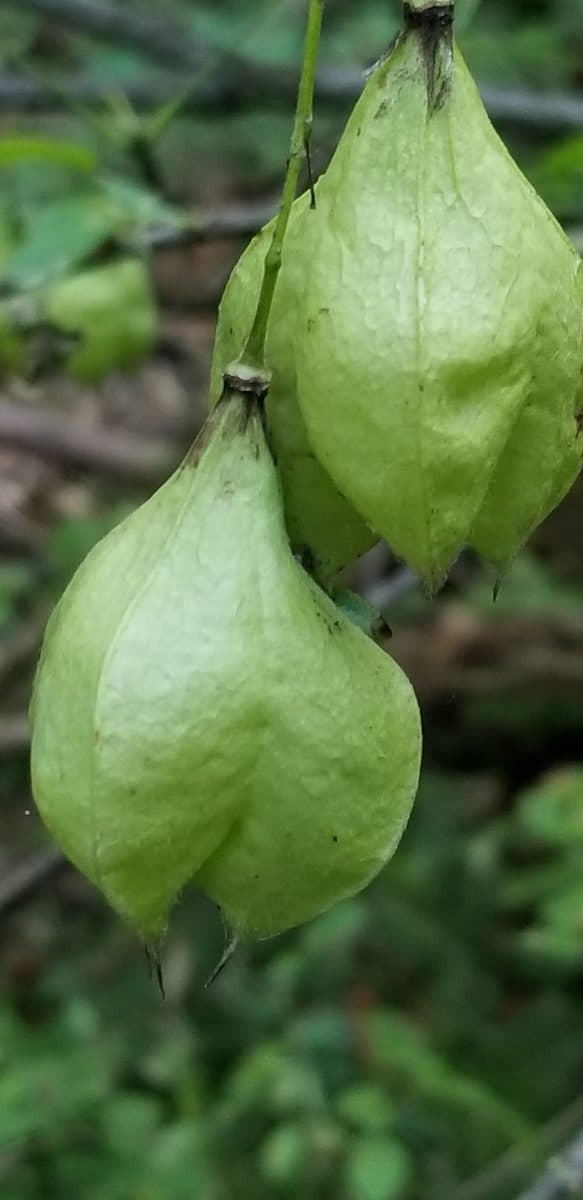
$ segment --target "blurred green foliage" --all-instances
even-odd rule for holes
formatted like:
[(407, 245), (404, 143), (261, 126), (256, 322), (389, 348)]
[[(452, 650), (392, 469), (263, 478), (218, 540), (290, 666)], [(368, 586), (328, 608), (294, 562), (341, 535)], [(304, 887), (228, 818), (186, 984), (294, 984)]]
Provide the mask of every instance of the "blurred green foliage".
[(393, 863), (364, 895), (340, 906), (305, 928), (271, 942), (243, 947), (210, 992), (201, 988), (217, 950), (218, 921), (210, 905), (195, 896), (184, 899), (164, 951), (167, 1000), (158, 997), (132, 936), (90, 898), (60, 907), (53, 896), (34, 904), (22, 927), (30, 956), (35, 948), (41, 964), (31, 987), (6, 983), (0, 1007), (0, 1167), (8, 1165), (2, 1195), (10, 1200), (82, 1196), (84, 1200), (230, 1200), (276, 1200), (290, 1196), (321, 1200), (405, 1200), (417, 1196), (463, 1200), (465, 1181), (477, 1178), (510, 1149), (516, 1154), (497, 1188), (479, 1193), (489, 1198), (507, 1196), (548, 1147), (538, 1129), (575, 1100), (583, 1066), (583, 1013), (575, 991), (583, 969), (583, 768), (563, 769), (522, 793), (508, 811), (484, 818), (475, 802), (480, 778), (428, 772), (405, 843)]
[[(71, 878), (4, 923), (0, 951), (0, 1193), (3, 1200), (427, 1200), (511, 1200), (528, 1174), (583, 1120), (583, 766), (532, 766), (558, 729), (581, 729), (583, 706), (546, 695), (495, 695), (468, 697), (454, 730), (430, 717), (424, 783), (408, 833), (393, 863), (366, 893), (279, 940), (242, 947), (210, 991), (203, 987), (220, 952), (221, 926), (215, 910), (194, 894), (185, 897), (164, 946), (165, 1003), (149, 980), (140, 946), (87, 889)], [(78, 280), (141, 250), (150, 228), (179, 228), (189, 218), (182, 204), (211, 197), (218, 178), (230, 193), (266, 190), (281, 178), (289, 128), (286, 107), (247, 110), (210, 118), (162, 109), (140, 117), (124, 102), (123, 87), (163, 75), (139, 54), (85, 37), (41, 36), (42, 19), (23, 9), (0, 11), (0, 58), (4, 68), (22, 68), (62, 92), (75, 72), (102, 82), (110, 97), (98, 114), (71, 108), (47, 130), (29, 116), (0, 136), (0, 267), (4, 285), (0, 323), (0, 354), (6, 371), (26, 369), (25, 347), (51, 288)], [(582, 85), (583, 0), (459, 0), (460, 37), (478, 78), (493, 84), (568, 89)], [(210, 47), (206, 71), (220, 71), (222, 55), (235, 49), (256, 64), (297, 65), (301, 49), (303, 4), (256, 0), (171, 0), (157, 7)], [(128, 508), (99, 498), (91, 514), (57, 521), (39, 560), (13, 559), (0, 563), (0, 637), (36, 605), (53, 601), (89, 548)], [(513, 615), (581, 617), (583, 593), (527, 554), (516, 563), (493, 610), (490, 580), (470, 586), (463, 602), (475, 617), (495, 623)], [(561, 218), (577, 225), (583, 213), (583, 144), (581, 136), (505, 130), (526, 171)], [(399, 4), (381, 0), (328, 0), (323, 52), (327, 64), (371, 64), (387, 46), (397, 26)], [(26, 794), (26, 756), (16, 754), (0, 764), (0, 821), (12, 834), (19, 821), (14, 798)], [(318, 109), (313, 150), (319, 167), (324, 165), (345, 114), (322, 105)], [(428, 602), (416, 595), (395, 610), (395, 622), (426, 618)], [(161, 176), (160, 188), (144, 177), (143, 145)], [(519, 762), (495, 759), (498, 738)], [(71, 368), (79, 346), (63, 344), (61, 355)], [(135, 0), (124, 7), (149, 14), (149, 0)]]

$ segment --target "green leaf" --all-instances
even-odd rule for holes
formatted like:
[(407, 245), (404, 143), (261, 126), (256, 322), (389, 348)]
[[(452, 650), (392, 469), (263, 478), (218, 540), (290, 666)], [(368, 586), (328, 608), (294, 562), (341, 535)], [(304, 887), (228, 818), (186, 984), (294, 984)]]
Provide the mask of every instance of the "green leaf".
[(341, 1119), (355, 1128), (360, 1130), (379, 1133), (388, 1130), (395, 1119), (395, 1109), (392, 1101), (381, 1086), (372, 1082), (364, 1082), (345, 1089), (336, 1099), (336, 1111)]
[(449, 1063), (447, 1059), (427, 1043), (422, 1031), (398, 1013), (386, 1009), (371, 1014), (367, 1021), (368, 1034), (377, 1068), (383, 1068), (413, 1088), (428, 1102), (438, 1104), (442, 1110), (447, 1105), (453, 1112), (464, 1113), (482, 1125), (487, 1122), (490, 1128), (505, 1142), (523, 1139), (529, 1132), (529, 1125), (517, 1112), (482, 1081), (459, 1071)]
[(354, 1141), (346, 1162), (345, 1175), (345, 1184), (350, 1200), (399, 1200), (409, 1188), (413, 1174), (412, 1160), (407, 1150), (397, 1140), (375, 1137), (363, 1137)]
[(275, 1186), (284, 1186), (291, 1183), (300, 1176), (307, 1154), (307, 1139), (305, 1129), (299, 1124), (290, 1122), (277, 1127), (264, 1142), (260, 1152), (260, 1165), (262, 1173), (267, 1182)]
[(33, 1138), (62, 1134), (64, 1125), (89, 1114), (96, 1104), (106, 1095), (109, 1085), (107, 1057), (91, 1051), (80, 1050), (60, 1059), (55, 1055), (32, 1056), (29, 1062), (15, 1062), (11, 1069), (5, 1070), (0, 1078), (0, 1109), (2, 1116), (0, 1139), (0, 1152), (15, 1148)]
[(7, 259), (4, 269), (4, 280), (15, 288), (26, 289), (40, 286), (64, 275), (91, 255), (122, 226), (124, 217), (112, 202), (98, 194), (79, 194), (55, 201), (36, 211), (31, 219), (27, 235)]
[(166, 203), (155, 193), (133, 181), (114, 176), (108, 176), (102, 180), (101, 188), (104, 197), (111, 202), (119, 216), (119, 220), (131, 229), (158, 226), (168, 227), (174, 229), (181, 228), (187, 220), (182, 212)]
[(6, 167), (24, 162), (38, 160), (84, 172), (94, 172), (98, 166), (98, 157), (84, 146), (62, 140), (22, 136), (0, 138), (0, 167)]
[(131, 1146), (135, 1151), (140, 1147), (147, 1150), (152, 1137), (161, 1119), (161, 1101), (145, 1094), (135, 1094), (128, 1092), (120, 1092), (110, 1098), (104, 1113), (103, 1130), (106, 1143), (111, 1149), (124, 1153)]
[(0, 63), (10, 66), (15, 62), (19, 62), (28, 51), (36, 36), (40, 21), (39, 16), (35, 13), (26, 11), (25, 6), (21, 4), (16, 11), (0, 11)]
[(522, 794), (517, 815), (520, 828), (531, 837), (541, 842), (556, 846), (583, 845), (583, 769), (574, 766), (549, 773), (534, 787)]
[(555, 976), (567, 976), (580, 969), (583, 958), (583, 943), (579, 934), (574, 930), (564, 930), (551, 927), (535, 927), (520, 933), (516, 943), (517, 951), (522, 959), (538, 967), (549, 979)]
[(302, 943), (305, 954), (311, 959), (321, 961), (322, 957), (344, 952), (349, 953), (357, 937), (363, 933), (368, 919), (368, 910), (365, 904), (357, 898), (353, 898), (336, 906), (320, 916), (302, 932)]

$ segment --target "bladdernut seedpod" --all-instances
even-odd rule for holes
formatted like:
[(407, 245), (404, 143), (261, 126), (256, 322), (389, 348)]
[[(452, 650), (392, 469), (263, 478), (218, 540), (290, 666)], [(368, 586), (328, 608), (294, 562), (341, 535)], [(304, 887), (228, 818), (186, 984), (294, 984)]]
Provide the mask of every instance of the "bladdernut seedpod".
[(59, 603), (47, 630), (32, 706), (32, 774), (35, 799), (45, 823), (71, 860), (104, 892), (111, 904), (150, 940), (160, 936), (179, 891), (190, 881), (198, 882), (221, 907), (235, 930), (264, 936), (302, 922), (365, 885), (391, 856), (407, 821), (416, 790), (420, 756), (419, 714), (412, 688), (398, 666), (344, 616), (298, 564), (289, 550), (278, 478), (266, 441), (259, 401), (231, 394), (218, 405), (186, 461), (161, 490), (92, 551)]
[[(281, 477), (288, 533), (294, 552), (305, 552), (315, 574), (322, 580), (329, 580), (345, 565), (372, 547), (378, 538), (339, 491), (319, 462), (309, 444), (303, 419), (297, 402), (294, 348), (295, 329), (310, 261), (309, 239), (314, 214), (310, 209), (310, 196), (299, 197), (294, 205), (283, 249), (282, 264), (269, 323), (266, 347), (266, 360), (272, 373), (267, 412), (273, 445)], [(214, 404), (221, 396), (223, 373), (240, 353), (253, 323), (262, 281), (265, 259), (273, 233), (272, 222), (251, 242), (232, 273), (220, 305), (212, 368), (211, 399)]]
[(583, 406), (583, 280), (579, 259), (557, 223), (516, 166), (491, 125), (452, 34), (452, 5), (406, 5), (404, 29), (388, 58), (372, 73), (319, 189), (311, 245), (311, 265), (296, 340), (298, 395), (310, 441), (327, 472), (355, 507), (432, 586), (439, 585), (463, 544), (471, 543), (501, 568), (568, 489), (580, 469), (583, 451), (577, 420)]

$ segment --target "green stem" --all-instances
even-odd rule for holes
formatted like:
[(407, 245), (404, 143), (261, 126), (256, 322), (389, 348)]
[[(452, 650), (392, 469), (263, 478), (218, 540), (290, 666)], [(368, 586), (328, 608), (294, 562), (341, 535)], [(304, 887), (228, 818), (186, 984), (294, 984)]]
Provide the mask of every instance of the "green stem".
[(323, 15), (324, 0), (309, 0), (309, 5), (302, 72), (299, 86), (296, 110), (286, 174), (280, 207), (276, 222), (272, 240), (265, 262), (264, 275), (254, 323), (242, 356), (242, 362), (249, 367), (263, 371), (265, 364), (265, 341), (277, 280), (281, 266), (283, 246), (292, 207), (297, 191), (301, 167), (312, 128), (315, 79)]

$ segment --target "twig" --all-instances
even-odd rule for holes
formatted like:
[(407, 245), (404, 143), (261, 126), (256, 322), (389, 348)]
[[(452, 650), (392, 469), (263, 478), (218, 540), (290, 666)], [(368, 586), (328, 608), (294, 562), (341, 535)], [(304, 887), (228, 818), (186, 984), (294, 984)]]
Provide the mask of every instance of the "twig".
[(39, 853), (14, 870), (5, 884), (0, 887), (0, 917), (5, 917), (32, 899), (45, 884), (59, 875), (68, 866), (68, 861), (57, 849), (50, 849)]
[[(195, 86), (185, 99), (182, 110), (207, 115), (224, 113), (257, 103), (289, 105), (293, 98), (295, 87), (293, 76), (286, 71), (276, 73), (255, 65), (245, 73), (235, 68), (215, 72), (213, 77)], [(493, 121), (500, 125), (515, 125), (552, 133), (562, 130), (580, 130), (583, 124), (583, 97), (576, 93), (554, 92), (542, 93), (520, 88), (505, 88), (483, 84), (479, 90)], [(95, 106), (105, 104), (111, 93), (120, 89), (117, 83), (105, 84), (85, 78), (68, 80), (66, 94), (58, 94), (48, 85), (17, 75), (0, 75), (0, 109), (14, 112), (55, 111), (69, 104)], [(363, 73), (359, 66), (321, 69), (317, 79), (316, 93), (319, 104), (345, 106), (353, 101), (362, 89)], [(158, 108), (175, 98), (188, 81), (174, 76), (166, 80), (149, 80), (128, 85), (123, 92), (138, 111)]]
[(580, 1130), (563, 1152), (550, 1160), (543, 1172), (530, 1188), (521, 1194), (518, 1200), (566, 1200), (580, 1194), (583, 1187), (583, 1132)]
[(533, 1158), (540, 1165), (552, 1152), (554, 1147), (562, 1143), (579, 1129), (583, 1120), (583, 1098), (579, 1097), (576, 1100), (533, 1134), (534, 1143), (529, 1139), (527, 1143), (514, 1144), (497, 1159), (459, 1187), (452, 1195), (451, 1200), (488, 1200), (500, 1194), (508, 1195), (513, 1180), (523, 1178), (528, 1171), (533, 1169)]
[(235, 239), (251, 237), (265, 224), (271, 219), (277, 210), (277, 199), (268, 198), (235, 205), (228, 205), (211, 211), (195, 213), (185, 219), (184, 224), (176, 228), (170, 227), (153, 228), (128, 239), (126, 243), (139, 249), (148, 249), (156, 251), (187, 246), (198, 242), (222, 239)]
[(0, 399), (0, 443), (8, 444), (80, 467), (123, 478), (133, 483), (149, 486), (157, 485), (177, 463), (177, 444), (166, 440), (138, 438), (118, 429), (95, 428), (60, 414), (15, 404)]
[(580, 130), (583, 123), (583, 96), (576, 93), (560, 92), (537, 92), (533, 90), (514, 88), (500, 88), (483, 84), (480, 88), (482, 99), (493, 121), (502, 124), (514, 124), (554, 133), (558, 129)]

